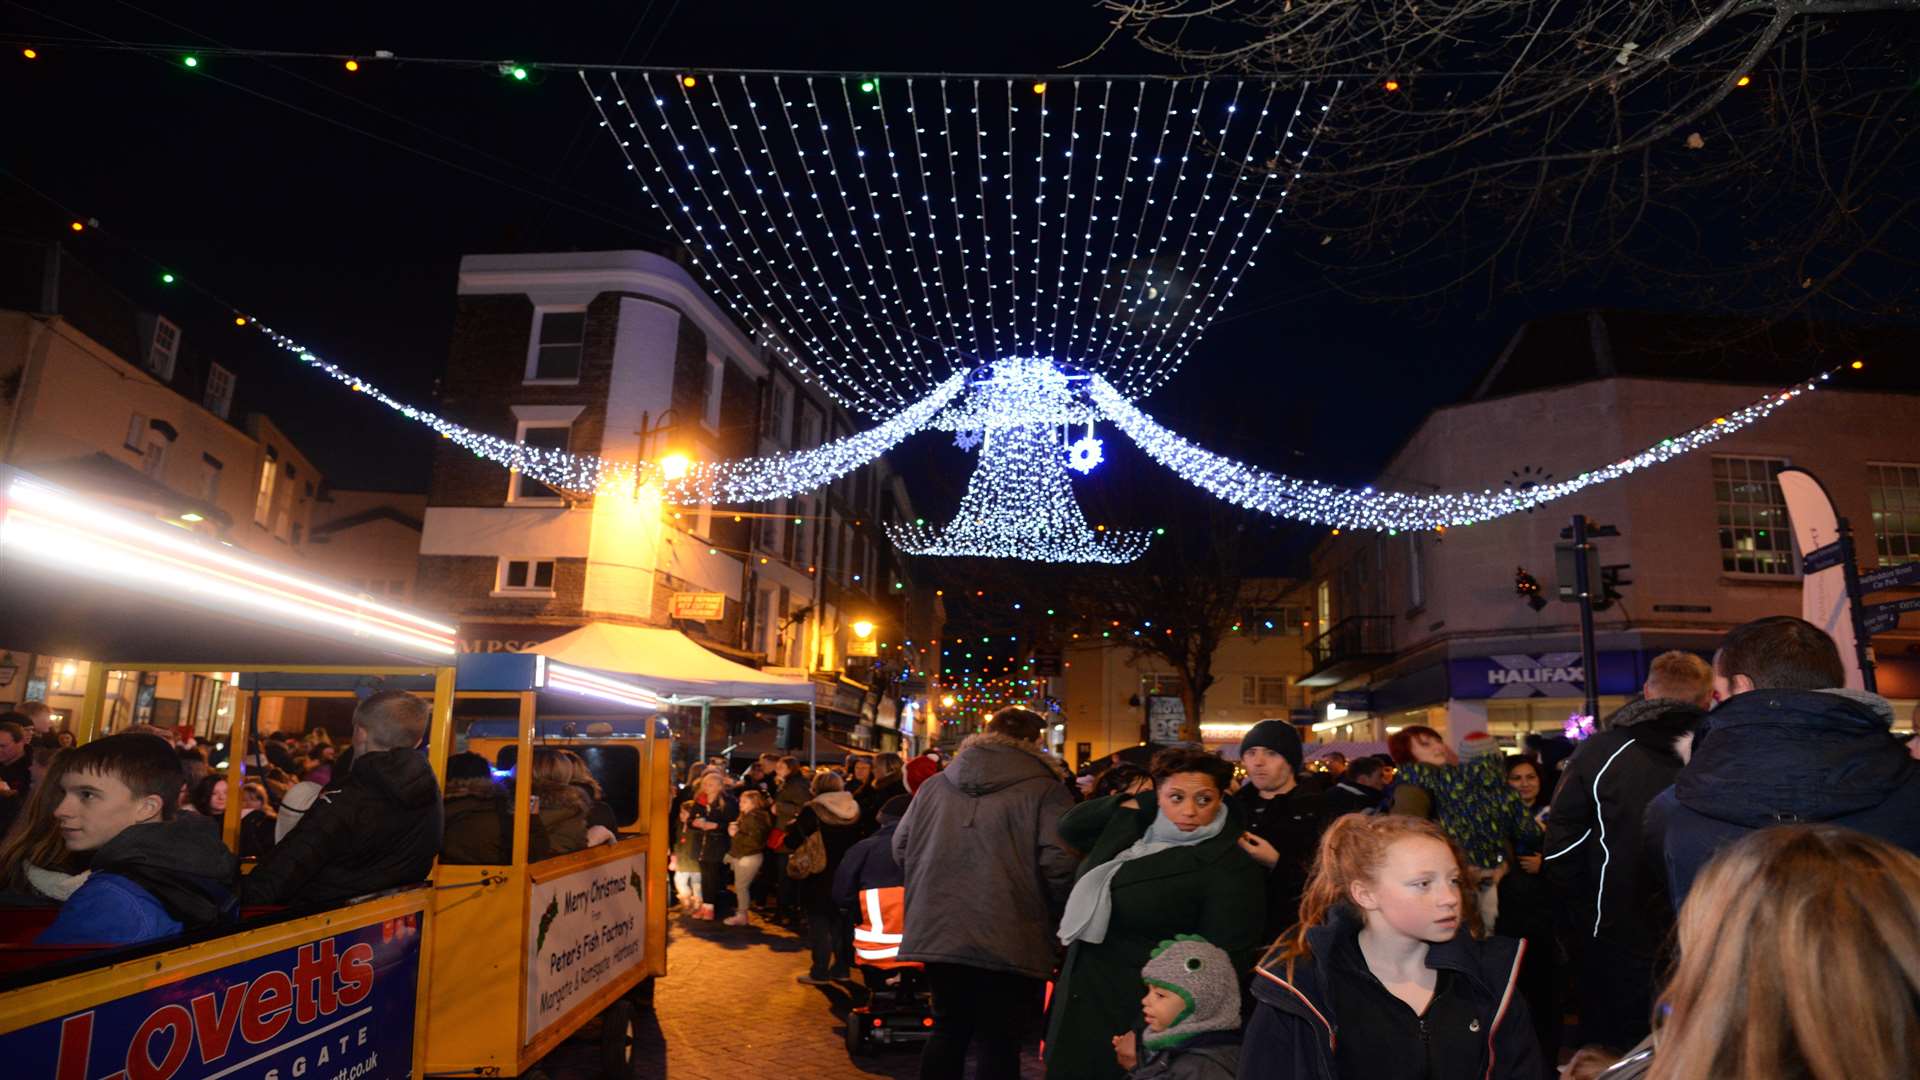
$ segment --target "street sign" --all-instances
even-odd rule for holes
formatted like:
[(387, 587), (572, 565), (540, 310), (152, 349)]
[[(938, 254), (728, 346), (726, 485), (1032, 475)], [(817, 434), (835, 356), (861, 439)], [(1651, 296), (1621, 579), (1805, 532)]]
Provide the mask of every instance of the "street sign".
[(1810, 575), (1840, 564), (1843, 558), (1842, 545), (1838, 540), (1805, 553), (1802, 558), (1802, 573)]
[(1056, 677), (1063, 674), (1063, 658), (1061, 653), (1057, 651), (1038, 651), (1033, 654), (1032, 661), (1032, 674), (1043, 677)]
[(1331, 701), (1337, 708), (1356, 713), (1372, 711), (1371, 691), (1359, 690), (1357, 691), (1336, 691), (1331, 696)]
[(1315, 709), (1308, 708), (1303, 709), (1290, 709), (1289, 714), (1289, 721), (1296, 725), (1310, 725), (1317, 721), (1319, 716)]
[(1863, 630), (1868, 634), (1884, 633), (1898, 627), (1901, 612), (1920, 611), (1920, 597), (1911, 597), (1905, 599), (1864, 606), (1861, 611), (1861, 621)]
[(678, 592), (670, 597), (670, 618), (695, 621), (715, 621), (724, 617), (726, 596), (722, 593), (692, 592)]
[(878, 658), (878, 640), (871, 637), (863, 639), (856, 637), (850, 637), (847, 646), (846, 654), (850, 659), (859, 657)]
[(1913, 562), (1862, 573), (1859, 578), (1860, 587), (1863, 592), (1869, 592), (1908, 587), (1920, 587), (1920, 562)]

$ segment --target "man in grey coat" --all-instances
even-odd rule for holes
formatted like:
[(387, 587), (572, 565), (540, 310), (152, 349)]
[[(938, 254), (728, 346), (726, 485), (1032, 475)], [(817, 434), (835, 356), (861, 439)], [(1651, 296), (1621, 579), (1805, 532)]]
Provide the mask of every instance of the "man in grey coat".
[(977, 1043), (975, 1075), (981, 1080), (1017, 1077), (1023, 1031), (1041, 1012), (1041, 986), (1053, 971), (1056, 954), (1055, 930), (1080, 858), (1059, 839), (1058, 820), (1074, 804), (1064, 785), (1065, 766), (1038, 743), (1046, 722), (1030, 710), (1009, 707), (996, 714), (983, 731), (965, 739), (952, 765), (917, 788), (908, 811), (893, 835), (893, 853), (905, 871), (905, 918), (899, 959), (924, 962), (933, 994), (934, 1030), (922, 1056), (921, 1080), (957, 1080), (964, 1074), (968, 1045)]

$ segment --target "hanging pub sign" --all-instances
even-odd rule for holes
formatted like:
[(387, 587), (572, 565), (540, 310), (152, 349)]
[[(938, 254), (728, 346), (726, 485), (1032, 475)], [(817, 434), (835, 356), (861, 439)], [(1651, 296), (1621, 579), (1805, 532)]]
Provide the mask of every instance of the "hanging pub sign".
[(670, 618), (706, 622), (721, 620), (724, 616), (726, 596), (722, 593), (706, 592), (680, 592), (672, 595), (669, 604)]

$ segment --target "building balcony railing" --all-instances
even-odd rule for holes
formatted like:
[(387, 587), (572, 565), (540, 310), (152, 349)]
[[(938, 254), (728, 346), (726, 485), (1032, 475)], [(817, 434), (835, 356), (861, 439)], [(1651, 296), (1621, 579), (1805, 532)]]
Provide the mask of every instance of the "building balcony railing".
[(1310, 666), (1308, 673), (1298, 681), (1300, 685), (1312, 687), (1332, 686), (1384, 664), (1393, 654), (1392, 633), (1393, 617), (1381, 615), (1362, 615), (1345, 618), (1306, 644)]

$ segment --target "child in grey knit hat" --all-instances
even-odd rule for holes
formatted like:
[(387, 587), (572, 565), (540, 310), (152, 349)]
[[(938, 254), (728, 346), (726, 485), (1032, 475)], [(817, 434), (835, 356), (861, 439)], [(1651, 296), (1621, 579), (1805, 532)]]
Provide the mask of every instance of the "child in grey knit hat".
[(1181, 935), (1159, 943), (1141, 972), (1148, 991), (1141, 1002), (1146, 1029), (1138, 1035), (1137, 1048), (1122, 1046), (1135, 1040), (1133, 1032), (1116, 1038), (1116, 1049), (1124, 1066), (1129, 1055), (1137, 1059), (1129, 1075), (1133, 1080), (1233, 1080), (1239, 1068), (1241, 1007), (1240, 983), (1229, 956), (1222, 950), (1196, 935)]

